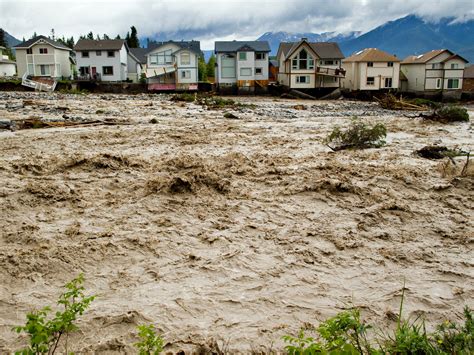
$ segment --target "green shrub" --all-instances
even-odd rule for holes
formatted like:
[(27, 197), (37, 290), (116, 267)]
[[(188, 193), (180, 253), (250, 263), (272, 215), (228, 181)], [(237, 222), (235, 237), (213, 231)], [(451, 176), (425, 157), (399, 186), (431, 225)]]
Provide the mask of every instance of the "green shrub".
[(153, 325), (140, 325), (136, 328), (138, 328), (138, 336), (140, 337), (140, 341), (134, 344), (138, 350), (140, 355), (157, 355), (161, 353), (163, 349), (164, 341), (161, 336), (156, 334), (155, 330)]
[(95, 296), (85, 296), (83, 284), (84, 280), (83, 274), (80, 275), (65, 285), (66, 290), (58, 299), (57, 304), (63, 307), (63, 311), (57, 311), (53, 318), (47, 319), (52, 309), (48, 307), (31, 312), (26, 315), (27, 320), (24, 326), (15, 327), (12, 329), (18, 333), (24, 332), (28, 334), (30, 338), (30, 346), (19, 351), (15, 354), (41, 354), (43, 353), (54, 354), (60, 343), (61, 339), (66, 338), (65, 345), (65, 353), (68, 354), (67, 343), (68, 334), (77, 329), (77, 327), (74, 323), (79, 315), (83, 314), (90, 304), (95, 298)]
[(194, 94), (186, 93), (179, 93), (181, 94), (176, 94), (172, 96), (171, 101), (192, 102), (196, 101), (195, 100), (195, 96)]
[(433, 336), (433, 338), (440, 351), (449, 354), (467, 354), (474, 353), (474, 323), (472, 311), (466, 306), (464, 309), (464, 313), (465, 321), (463, 327), (447, 320), (437, 327), (437, 329)]
[(439, 121), (450, 122), (464, 122), (469, 121), (469, 115), (466, 108), (454, 105), (445, 105), (435, 110), (433, 116), (428, 119)]
[(437, 102), (432, 101), (428, 99), (420, 98), (416, 98), (410, 101), (411, 103), (416, 105), (429, 107), (431, 108), (435, 108), (440, 107), (441, 104)]
[(379, 147), (383, 146), (385, 143), (384, 138), (386, 137), (387, 131), (385, 125), (381, 123), (378, 123), (373, 125), (369, 125), (354, 117), (350, 126), (346, 130), (342, 130), (337, 125), (324, 141), (327, 145), (331, 144), (330, 148), (334, 150), (351, 149), (361, 149)]

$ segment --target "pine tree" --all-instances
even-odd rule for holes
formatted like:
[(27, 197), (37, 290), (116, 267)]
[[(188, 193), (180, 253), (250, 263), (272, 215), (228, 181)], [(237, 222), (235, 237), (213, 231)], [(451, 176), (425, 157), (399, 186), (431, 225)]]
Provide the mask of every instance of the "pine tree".
[(73, 49), (75, 44), (74, 38), (72, 35), (70, 38), (66, 40), (66, 44), (69, 48)]
[(93, 40), (94, 38), (93, 32), (92, 31), (88, 33), (87, 38), (88, 39)]
[(131, 26), (131, 31), (130, 35), (127, 33), (128, 38), (127, 41), (129, 48), (139, 48), (140, 46), (138, 37), (137, 32), (137, 30), (135, 26)]
[(119, 33), (115, 38), (116, 39), (121, 39), (121, 37)]
[(198, 80), (201, 81), (207, 81), (207, 66), (203, 56), (199, 56), (198, 61)]
[(214, 54), (212, 54), (207, 64), (207, 73), (208, 77), (214, 77), (215, 75), (215, 67), (216, 59)]
[(111, 38), (106, 34), (104, 34), (103, 37), (104, 40), (108, 40)]
[(0, 46), (7, 47), (8, 47), (6, 40), (5, 32), (1, 27), (0, 30)]

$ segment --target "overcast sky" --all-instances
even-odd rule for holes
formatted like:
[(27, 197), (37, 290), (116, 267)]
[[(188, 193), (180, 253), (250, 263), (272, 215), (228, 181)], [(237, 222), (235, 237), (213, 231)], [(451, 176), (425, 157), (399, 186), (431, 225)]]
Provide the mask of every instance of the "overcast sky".
[[(414, 13), (432, 21), (445, 16), (453, 16), (463, 20), (474, 18), (474, 0), (283, 0), (105, 0), (63, 0), (59, 1), (29, 0), (0, 0), (0, 26), (18, 39), (29, 38), (34, 33), (49, 35), (53, 27), (57, 35), (74, 36), (76, 40), (79, 35), (92, 31), (101, 34), (106, 33), (111, 36), (118, 34), (124, 35), (131, 25), (135, 25), (140, 37), (147, 37), (163, 31), (184, 31), (193, 35), (194, 39), (201, 40), (201, 49), (213, 49), (213, 40), (244, 39), (255, 39), (267, 31), (310, 32), (320, 33), (333, 31), (346, 32), (354, 30), (367, 31), (386, 22)], [(179, 40), (183, 38), (169, 38)]]

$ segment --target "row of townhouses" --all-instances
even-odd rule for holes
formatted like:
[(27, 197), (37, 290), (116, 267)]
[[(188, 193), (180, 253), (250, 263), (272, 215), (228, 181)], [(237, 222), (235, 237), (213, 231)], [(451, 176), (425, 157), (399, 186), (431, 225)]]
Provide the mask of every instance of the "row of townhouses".
[[(319, 42), (313, 43), (304, 38), (297, 42), (280, 44), (275, 60), (270, 60), (270, 47), (268, 41), (215, 41), (216, 62), (214, 75), (216, 86), (220, 89), (231, 87), (252, 91), (256, 88), (266, 88), (271, 82), (297, 89), (339, 88), (351, 90), (396, 90), (421, 93), (429, 91), (461, 91), (465, 80), (465, 87), (472, 87), (472, 68), (465, 71), (467, 60), (447, 49), (436, 50), (420, 55), (407, 57), (403, 60), (376, 48), (365, 49), (345, 58), (337, 43)], [(77, 80), (120, 82), (146, 80), (149, 90), (198, 90), (198, 61), (202, 54), (199, 41), (182, 41), (150, 42), (147, 48), (129, 48), (125, 40), (78, 40), (73, 50), (45, 36), (39, 36), (15, 46), (17, 60), (16, 64), (19, 77), (30, 77), (73, 78)], [(0, 75), (10, 76), (14, 70), (14, 63), (1, 54), (0, 46)]]

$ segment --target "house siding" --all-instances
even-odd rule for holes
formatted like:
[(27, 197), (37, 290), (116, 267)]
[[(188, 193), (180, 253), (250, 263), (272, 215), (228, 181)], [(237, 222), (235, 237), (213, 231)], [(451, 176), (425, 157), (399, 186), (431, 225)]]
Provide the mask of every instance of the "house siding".
[[(34, 76), (40, 76), (40, 65), (50, 65), (50, 76), (58, 78), (61, 77), (71, 77), (71, 65), (69, 59), (70, 51), (56, 48), (48, 44), (41, 44), (39, 43), (32, 46), (32, 54), (27, 54), (27, 49), (16, 49), (17, 66), (18, 76), (22, 76), (28, 71), (28, 64), (34, 64)], [(39, 48), (48, 48), (48, 54), (40, 54)], [(60, 64), (60, 71), (56, 74), (56, 65)]]
[[(82, 67), (96, 68), (96, 72), (101, 75), (101, 81), (121, 81), (126, 80), (128, 75), (127, 62), (127, 51), (124, 44), (121, 49), (114, 51), (114, 57), (108, 57), (108, 50), (101, 50), (101, 56), (97, 55), (96, 50), (89, 50), (89, 57), (83, 57), (82, 55), (84, 51), (77, 51), (76, 57), (78, 70)], [(113, 69), (113, 75), (103, 75), (103, 67), (107, 67), (112, 65)]]

